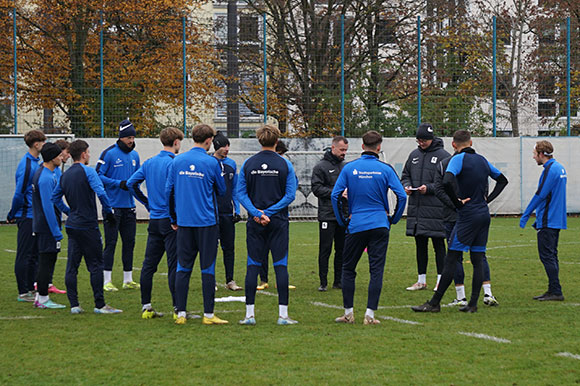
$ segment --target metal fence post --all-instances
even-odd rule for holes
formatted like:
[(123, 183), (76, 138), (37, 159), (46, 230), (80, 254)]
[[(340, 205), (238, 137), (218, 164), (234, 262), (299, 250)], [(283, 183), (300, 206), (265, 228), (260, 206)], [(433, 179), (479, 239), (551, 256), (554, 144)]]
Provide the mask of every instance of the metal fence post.
[(267, 123), (267, 56), (266, 39), (267, 35), (266, 30), (266, 13), (263, 13), (263, 65), (264, 69), (263, 73), (264, 91), (264, 119), (263, 117), (264, 123)]
[(105, 137), (104, 136), (104, 76), (103, 53), (103, 11), (100, 11), (100, 118), (101, 138)]
[(345, 134), (345, 96), (344, 73), (344, 16), (342, 13), (341, 18), (341, 135), (344, 136)]
[(570, 63), (571, 57), (570, 34), (570, 17), (567, 17), (566, 21), (567, 27), (567, 59), (566, 68), (567, 90), (567, 135), (570, 136), (571, 134), (571, 109), (570, 105), (571, 101), (571, 86), (570, 69), (571, 65)]
[(17, 74), (18, 70), (17, 63), (17, 54), (16, 39), (17, 35), (16, 14), (16, 9), (14, 6), (13, 11), (13, 46), (14, 76), (13, 74), (14, 82), (14, 125), (13, 134), (18, 134), (18, 125), (17, 121), (18, 115), (18, 111), (17, 90), (18, 92), (17, 83)]
[(184, 135), (187, 139), (187, 119), (186, 121), (187, 115), (187, 75), (186, 52), (186, 17), (182, 15), (182, 36), (183, 44), (182, 42), (183, 68), (183, 125), (183, 129)]
[(496, 137), (496, 108), (497, 96), (496, 92), (497, 86), (496, 80), (497, 68), (497, 64), (496, 59), (497, 61), (496, 50), (497, 37), (496, 22), (496, 16), (493, 16), (492, 20), (493, 20), (492, 44), (493, 58), (492, 82), (493, 86), (492, 91), (492, 102), (493, 106), (492, 113), (493, 119), (492, 117), (493, 127), (493, 137)]
[(418, 60), (418, 65), (417, 88), (418, 92), (417, 107), (417, 115), (418, 113), (417, 122), (417, 128), (421, 123), (421, 102), (422, 104), (421, 97), (421, 29), (420, 31), (421, 25), (421, 21), (420, 16), (417, 16), (417, 38)]

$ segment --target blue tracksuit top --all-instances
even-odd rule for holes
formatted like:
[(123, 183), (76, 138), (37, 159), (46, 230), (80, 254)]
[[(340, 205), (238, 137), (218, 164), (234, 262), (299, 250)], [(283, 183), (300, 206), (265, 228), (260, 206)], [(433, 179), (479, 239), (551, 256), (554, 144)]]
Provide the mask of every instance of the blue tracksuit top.
[(222, 196), (217, 197), (218, 210), (220, 215), (232, 215), (234, 212), (239, 215), (240, 211), (239, 203), (237, 199), (236, 190), (238, 178), (237, 171), (237, 166), (234, 160), (227, 158), (221, 159), (217, 158), (223, 169), (224, 178), (226, 185), (226, 193)]
[[(165, 192), (165, 186), (170, 165), (175, 157), (175, 154), (168, 151), (162, 150), (159, 154), (146, 161), (127, 181), (127, 185), (131, 193), (146, 207), (150, 214), (150, 219), (162, 219), (170, 217), (168, 202)], [(145, 180), (148, 196), (141, 191), (140, 184)]]
[(63, 238), (60, 225), (61, 219), (61, 214), (59, 210), (52, 201), (52, 196), (54, 189), (58, 183), (57, 167), (53, 172), (41, 165), (36, 172), (33, 178), (32, 185), (32, 204), (34, 216), (33, 221), (33, 233), (46, 233), (51, 234), (58, 241)]
[(226, 187), (219, 161), (214, 157), (207, 154), (206, 150), (200, 147), (194, 147), (189, 151), (178, 156), (171, 163), (165, 188), (166, 196), (168, 200), (172, 222), (185, 227), (204, 227), (216, 225), (218, 221), (217, 216), (217, 208), (215, 194), (221, 195), (225, 194)]
[[(97, 208), (95, 198), (95, 193), (100, 200), (104, 213), (111, 213), (112, 211), (108, 198), (101, 180), (94, 169), (80, 163), (74, 163), (62, 176), (59, 184), (57, 184), (53, 192), (52, 201), (60, 210), (68, 215), (66, 223), (66, 227), (76, 229), (91, 229), (98, 228)], [(65, 205), (62, 201), (63, 194), (70, 208)]]
[(471, 148), (465, 148), (458, 154), (453, 156), (449, 162), (446, 171), (452, 174), (456, 177), (458, 189), (458, 197), (462, 199), (471, 198), (462, 208), (458, 210), (458, 215), (462, 216), (474, 213), (480, 213), (485, 212), (489, 214), (489, 209), (486, 199), (488, 191), (488, 176), (496, 180), (502, 173), (484, 157), (478, 154)]
[(30, 153), (26, 153), (19, 163), (16, 172), (15, 177), (16, 183), (15, 192), (13, 197), (11, 209), (8, 215), (8, 219), (21, 218), (33, 218), (32, 205), (32, 179), (37, 169), (39, 168), (40, 158), (33, 157)]
[(269, 217), (276, 217), (283, 220), (288, 220), (288, 207), (294, 200), (297, 187), (297, 180), (293, 166), (290, 162), (273, 151), (263, 150), (245, 161), (240, 170), (237, 189), (237, 198), (246, 209), (251, 217), (261, 217), (260, 209)]
[[(396, 224), (400, 219), (403, 213), (407, 199), (406, 194), (398, 176), (392, 166), (379, 160), (377, 156), (365, 151), (360, 158), (349, 163), (344, 166), (332, 191), (331, 197), (334, 213), (340, 226), (346, 226), (350, 234), (383, 227), (389, 229), (391, 224)], [(347, 189), (350, 219), (344, 219), (339, 202), (341, 195)], [(392, 190), (397, 198), (397, 203), (392, 217), (389, 216), (388, 189)]]
[(140, 161), (138, 153), (133, 149), (128, 153), (122, 150), (118, 143), (117, 143), (104, 150), (101, 154), (96, 166), (96, 170), (102, 181), (113, 208), (134, 208), (135, 204), (134, 199), (131, 193), (120, 188), (121, 181), (127, 181), (140, 166)]
[(546, 228), (561, 229), (567, 229), (566, 191), (567, 177), (566, 171), (564, 167), (554, 159), (551, 159), (543, 165), (544, 169), (540, 177), (537, 191), (525, 210), (520, 221), (520, 226), (524, 227), (530, 216), (535, 209), (536, 212), (536, 220), (532, 226), (536, 229)]

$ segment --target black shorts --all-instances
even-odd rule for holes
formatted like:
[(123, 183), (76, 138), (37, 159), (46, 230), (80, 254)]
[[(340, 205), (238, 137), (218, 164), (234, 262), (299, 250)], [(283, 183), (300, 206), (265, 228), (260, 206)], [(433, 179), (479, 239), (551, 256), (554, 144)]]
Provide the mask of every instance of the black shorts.
[(61, 242), (56, 240), (51, 233), (36, 233), (35, 238), (38, 249), (38, 254), (47, 253), (59, 253), (61, 248)]

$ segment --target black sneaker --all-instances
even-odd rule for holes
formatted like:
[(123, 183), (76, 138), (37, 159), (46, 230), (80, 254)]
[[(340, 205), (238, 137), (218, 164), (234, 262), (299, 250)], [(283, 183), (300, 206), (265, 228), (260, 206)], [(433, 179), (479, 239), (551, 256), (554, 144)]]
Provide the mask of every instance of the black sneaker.
[(467, 313), (473, 313), (477, 312), (477, 306), (472, 306), (466, 305), (466, 306), (459, 308), (459, 311)]
[(320, 285), (320, 287), (318, 289), (319, 292), (326, 292), (327, 290), (327, 286), (325, 285)]
[(336, 283), (334, 284), (333, 284), (332, 288), (335, 289), (342, 289), (342, 288), (341, 284)]
[(546, 297), (544, 296), (549, 295), (549, 292), (546, 292), (542, 294), (537, 296), (533, 297), (534, 300), (539, 300), (541, 298)]
[(564, 299), (563, 295), (557, 295), (549, 293), (546, 293), (545, 295), (537, 299), (537, 300), (542, 301), (563, 301)]
[(429, 302), (425, 302), (424, 304), (417, 306), (412, 306), (411, 309), (416, 312), (440, 312), (440, 305), (432, 306)]

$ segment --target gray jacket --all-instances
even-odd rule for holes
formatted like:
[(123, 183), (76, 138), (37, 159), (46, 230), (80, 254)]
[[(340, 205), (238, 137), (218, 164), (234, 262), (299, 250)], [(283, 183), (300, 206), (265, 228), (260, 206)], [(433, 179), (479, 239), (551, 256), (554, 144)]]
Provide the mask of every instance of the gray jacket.
[(409, 197), (407, 211), (407, 227), (406, 234), (410, 236), (445, 237), (443, 205), (439, 199), (435, 196), (435, 180), (439, 165), (441, 160), (449, 157), (450, 155), (443, 147), (443, 141), (439, 138), (435, 138), (430, 146), (425, 151), (419, 147), (411, 152), (402, 172), (401, 181), (404, 187), (418, 187), (425, 184), (427, 188), (426, 194), (422, 194), (417, 191), (413, 191)]

